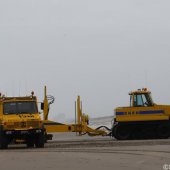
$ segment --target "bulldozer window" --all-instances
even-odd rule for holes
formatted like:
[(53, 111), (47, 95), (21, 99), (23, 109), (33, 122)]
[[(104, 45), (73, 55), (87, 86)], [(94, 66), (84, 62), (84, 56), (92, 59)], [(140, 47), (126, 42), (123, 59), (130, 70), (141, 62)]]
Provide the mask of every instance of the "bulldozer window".
[(142, 107), (153, 106), (152, 100), (151, 100), (150, 96), (147, 95), (149, 94), (136, 94), (138, 95), (134, 95), (134, 107)]
[(138, 107), (143, 106), (143, 100), (142, 95), (134, 95), (136, 96), (136, 100), (134, 101), (136, 106)]
[(154, 104), (150, 93), (146, 94), (145, 93), (145, 97), (147, 102), (147, 106), (153, 106)]

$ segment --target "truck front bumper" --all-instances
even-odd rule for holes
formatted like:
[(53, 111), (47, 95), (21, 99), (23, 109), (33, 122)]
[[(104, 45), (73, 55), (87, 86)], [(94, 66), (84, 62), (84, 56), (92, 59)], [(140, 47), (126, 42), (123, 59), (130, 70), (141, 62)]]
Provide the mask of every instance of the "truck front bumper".
[(15, 136), (22, 135), (26, 135), (39, 134), (44, 132), (44, 130), (42, 129), (33, 129), (29, 130), (7, 130), (3, 132), (7, 135), (17, 135)]

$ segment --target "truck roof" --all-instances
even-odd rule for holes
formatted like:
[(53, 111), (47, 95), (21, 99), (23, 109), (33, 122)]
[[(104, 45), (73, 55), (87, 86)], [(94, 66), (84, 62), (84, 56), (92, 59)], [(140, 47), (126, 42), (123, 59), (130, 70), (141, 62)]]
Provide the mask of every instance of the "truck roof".
[(36, 99), (36, 97), (34, 96), (26, 96), (22, 97), (0, 97), (0, 102), (11, 101), (35, 101)]

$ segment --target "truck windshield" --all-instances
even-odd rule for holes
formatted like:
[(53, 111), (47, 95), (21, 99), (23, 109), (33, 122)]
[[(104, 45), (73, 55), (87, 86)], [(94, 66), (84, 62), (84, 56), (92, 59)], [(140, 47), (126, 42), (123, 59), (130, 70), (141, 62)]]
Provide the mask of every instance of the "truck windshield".
[(3, 105), (3, 113), (6, 114), (29, 114), (36, 113), (38, 112), (36, 104), (36, 102), (29, 101), (31, 102), (5, 102)]

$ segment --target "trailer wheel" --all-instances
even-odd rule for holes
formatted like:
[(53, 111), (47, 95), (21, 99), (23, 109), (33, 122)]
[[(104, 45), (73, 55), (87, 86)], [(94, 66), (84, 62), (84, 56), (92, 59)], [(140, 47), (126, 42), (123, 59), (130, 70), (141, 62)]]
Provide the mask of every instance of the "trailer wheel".
[(119, 140), (125, 140), (130, 139), (131, 135), (131, 131), (130, 127), (129, 127), (125, 125), (117, 125), (116, 127), (115, 125), (114, 134), (115, 138)]
[(165, 139), (170, 137), (170, 126), (165, 124), (161, 124), (163, 125), (159, 125), (157, 131), (158, 138)]

